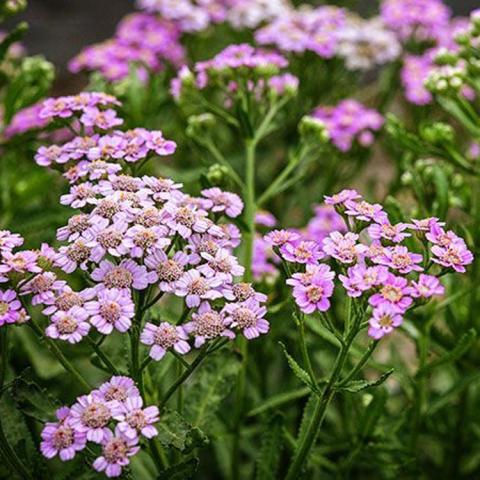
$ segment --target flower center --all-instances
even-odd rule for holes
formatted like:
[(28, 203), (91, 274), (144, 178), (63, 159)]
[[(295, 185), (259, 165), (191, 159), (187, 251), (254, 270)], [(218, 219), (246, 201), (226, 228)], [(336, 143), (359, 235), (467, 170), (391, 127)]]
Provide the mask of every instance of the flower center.
[(175, 216), (175, 221), (180, 224), (187, 227), (191, 227), (194, 225), (195, 221), (195, 216), (194, 214), (189, 208), (185, 207), (181, 207), (176, 211)]
[(198, 278), (198, 279), (193, 280), (189, 286), (189, 293), (191, 294), (200, 296), (206, 294), (208, 290), (208, 286), (206, 281), (202, 278)]
[(120, 206), (115, 202), (111, 200), (105, 199), (107, 200), (102, 200), (98, 205), (96, 209), (95, 209), (98, 214), (103, 217), (108, 219), (112, 219), (114, 215), (120, 211)]
[(176, 281), (180, 278), (183, 273), (183, 268), (175, 261), (170, 259), (160, 263), (157, 267), (157, 273), (159, 277), (160, 281), (172, 282)]
[(80, 294), (73, 292), (64, 292), (58, 296), (55, 300), (55, 305), (59, 310), (63, 311), (67, 311), (71, 308), (75, 306), (82, 306), (84, 303), (84, 301)]
[(241, 302), (246, 300), (254, 296), (255, 292), (254, 290), (249, 283), (238, 283), (234, 285), (232, 289), (236, 299)]
[(154, 342), (165, 349), (169, 349), (175, 345), (179, 338), (178, 333), (176, 329), (173, 325), (164, 324), (159, 326), (156, 330), (154, 334)]
[(460, 264), (461, 260), (460, 256), (456, 250), (452, 248), (447, 248), (447, 249), (444, 255), (443, 254), (443, 259), (447, 262), (451, 264)]
[(131, 272), (122, 267), (114, 267), (112, 270), (106, 273), (104, 279), (104, 283), (107, 288), (129, 288), (133, 282), (133, 276)]
[(215, 255), (219, 248), (219, 247), (214, 241), (210, 240), (202, 240), (198, 245), (198, 251), (203, 253), (207, 253), (213, 256)]
[(6, 314), (9, 310), (9, 304), (5, 302), (1, 301), (0, 304), (0, 316), (2, 316)]
[(134, 239), (134, 241), (135, 245), (143, 249), (146, 249), (154, 245), (158, 238), (155, 232), (154, 231), (145, 229), (137, 234)]
[(214, 337), (218, 336), (223, 332), (225, 328), (222, 316), (217, 312), (212, 311), (197, 315), (195, 322), (195, 334), (206, 337)]
[(54, 282), (54, 277), (50, 275), (46, 275), (42, 274), (32, 279), (29, 285), (30, 288), (33, 293), (42, 293), (50, 290)]
[(86, 246), (82, 240), (77, 240), (76, 242), (68, 247), (66, 252), (66, 256), (72, 261), (78, 264), (85, 262), (90, 256), (90, 248)]
[(306, 288), (306, 295), (310, 303), (315, 303), (319, 302), (322, 298), (323, 294), (323, 288), (319, 286), (313, 285), (310, 286)]
[(81, 233), (85, 231), (90, 226), (89, 221), (89, 216), (85, 214), (77, 214), (79, 215), (75, 215), (68, 220), (68, 227), (71, 232), (77, 233)]
[(106, 249), (118, 247), (121, 243), (124, 235), (113, 227), (107, 229), (102, 232), (97, 236), (97, 240), (100, 245)]
[(95, 402), (86, 407), (82, 415), (82, 421), (86, 426), (94, 429), (99, 428), (106, 426), (111, 417), (111, 413), (109, 409), (101, 403)]
[(143, 411), (139, 409), (133, 411), (126, 416), (126, 420), (129, 425), (133, 428), (140, 430), (145, 427), (148, 423), (148, 422)]
[(233, 318), (239, 327), (243, 329), (255, 326), (257, 321), (256, 315), (250, 309), (243, 307), (238, 307), (233, 313)]
[(127, 393), (125, 389), (114, 385), (110, 386), (109, 386), (104, 395), (105, 400), (110, 401), (115, 400), (124, 402), (127, 398)]
[(378, 321), (381, 327), (385, 328), (388, 327), (392, 326), (393, 322), (393, 320), (391, 316), (387, 315), (382, 315), (379, 319)]
[(157, 225), (161, 223), (159, 211), (154, 207), (143, 210), (136, 218), (136, 223), (143, 226), (147, 227), (151, 227)]
[(99, 310), (102, 317), (109, 323), (114, 323), (120, 318), (121, 314), (121, 308), (116, 302), (110, 301), (111, 302), (106, 302), (101, 305)]
[(403, 295), (401, 288), (391, 285), (385, 285), (381, 290), (382, 296), (387, 300), (394, 303), (398, 302), (402, 299)]
[(64, 426), (59, 426), (54, 435), (52, 441), (53, 445), (56, 450), (61, 450), (69, 447), (73, 444), (74, 440), (74, 436), (73, 429), (66, 425), (62, 425)]
[(64, 314), (56, 323), (56, 327), (59, 333), (62, 334), (71, 334), (75, 332), (77, 328), (77, 320), (73, 317), (67, 314)]
[(392, 262), (395, 267), (402, 268), (410, 266), (413, 263), (411, 258), (410, 257), (407, 253), (394, 253), (392, 256)]
[(113, 184), (114, 189), (129, 192), (136, 192), (140, 189), (138, 180), (136, 178), (125, 175), (119, 175), (115, 180)]
[(128, 451), (128, 447), (125, 441), (119, 438), (112, 438), (103, 448), (103, 455), (108, 463), (112, 464), (120, 461), (121, 460), (125, 459)]

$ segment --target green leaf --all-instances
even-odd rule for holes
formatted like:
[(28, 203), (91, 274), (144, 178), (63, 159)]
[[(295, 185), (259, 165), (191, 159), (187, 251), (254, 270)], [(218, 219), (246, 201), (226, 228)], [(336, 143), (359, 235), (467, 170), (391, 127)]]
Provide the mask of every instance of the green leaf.
[(283, 437), (282, 430), (284, 421), (283, 416), (279, 414), (274, 414), (266, 423), (264, 427), (264, 432), (261, 443), (260, 452), (257, 459), (256, 480), (276, 480), (281, 454)]
[(221, 350), (206, 358), (201, 366), (194, 376), (192, 380), (185, 389), (185, 406), (184, 413), (186, 418), (195, 426), (202, 428), (208, 434), (216, 416), (216, 412), (225, 398), (227, 397), (234, 385), (237, 374), (240, 367), (240, 357), (233, 352), (226, 350)]
[(163, 470), (157, 478), (157, 480), (186, 480), (192, 478), (198, 468), (199, 462), (198, 458), (193, 458), (184, 462), (178, 463), (167, 469)]
[(173, 447), (181, 451), (186, 448), (187, 438), (192, 428), (192, 426), (177, 412), (166, 410), (164, 416), (163, 414), (161, 420), (158, 424), (157, 429), (159, 433), (157, 438), (164, 447)]
[(378, 379), (373, 381), (361, 380), (357, 380), (351, 381), (344, 385), (336, 387), (336, 389), (352, 393), (356, 393), (364, 390), (369, 388), (378, 386), (384, 383), (394, 371), (393, 367), (381, 375)]
[(434, 370), (438, 367), (454, 362), (463, 356), (468, 351), (475, 341), (477, 336), (475, 329), (471, 329), (462, 336), (455, 347), (449, 352), (437, 359), (429, 363), (422, 368), (416, 373), (418, 377), (429, 375)]
[(58, 405), (56, 403), (46, 390), (43, 389), (34, 382), (20, 377), (13, 382), (12, 392), (12, 396), (17, 406), (24, 414), (41, 422), (51, 421)]
[(279, 342), (287, 359), (287, 361), (292, 371), (298, 379), (302, 381), (306, 385), (310, 388), (311, 391), (317, 394), (319, 393), (318, 388), (312, 382), (308, 374), (295, 360), (288, 352), (285, 345), (281, 342)]

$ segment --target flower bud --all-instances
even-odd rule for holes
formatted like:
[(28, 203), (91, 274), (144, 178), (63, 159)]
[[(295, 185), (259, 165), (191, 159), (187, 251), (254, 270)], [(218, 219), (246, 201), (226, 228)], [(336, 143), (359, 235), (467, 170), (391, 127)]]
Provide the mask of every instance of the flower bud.
[(432, 144), (437, 145), (448, 143), (453, 143), (455, 135), (453, 128), (449, 125), (441, 122), (436, 122), (422, 128), (420, 132), (422, 139)]
[(321, 120), (314, 118), (310, 116), (304, 116), (301, 120), (299, 124), (299, 132), (302, 137), (307, 137), (312, 136), (318, 141), (322, 143), (327, 143), (330, 137), (327, 130), (326, 126)]
[(407, 186), (411, 185), (413, 180), (413, 176), (411, 172), (404, 172), (401, 176), (401, 181), (402, 185)]
[(219, 164), (213, 164), (209, 169), (206, 175), (209, 182), (213, 185), (217, 186), (221, 186), (224, 182), (228, 174), (228, 170), (226, 167)]

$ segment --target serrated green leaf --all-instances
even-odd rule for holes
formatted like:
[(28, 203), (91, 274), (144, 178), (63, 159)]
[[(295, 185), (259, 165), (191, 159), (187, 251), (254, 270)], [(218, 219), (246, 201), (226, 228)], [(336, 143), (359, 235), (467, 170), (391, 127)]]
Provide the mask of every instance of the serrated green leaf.
[(197, 458), (193, 458), (184, 462), (178, 463), (167, 469), (163, 470), (157, 478), (157, 480), (186, 480), (192, 478), (192, 477), (198, 469), (199, 461)]
[(344, 391), (352, 393), (356, 393), (369, 388), (378, 386), (384, 383), (395, 370), (392, 368), (381, 375), (378, 379), (373, 381), (361, 380), (354, 380), (349, 382), (342, 386), (336, 387), (337, 391), (338, 390)]
[(158, 434), (158, 439), (163, 446), (168, 447), (173, 447), (181, 451), (185, 449), (188, 435), (192, 427), (181, 415), (176, 412), (167, 410), (162, 417), (157, 426)]
[(279, 342), (287, 359), (288, 364), (290, 368), (297, 378), (300, 380), (311, 389), (311, 391), (318, 394), (318, 389), (312, 382), (308, 374), (296, 361), (288, 352), (285, 345), (281, 342)]
[(283, 416), (279, 414), (275, 414), (266, 422), (261, 442), (260, 451), (257, 461), (256, 474), (256, 480), (276, 480), (279, 463), (280, 462), (283, 439), (282, 430), (284, 421)]
[(58, 406), (49, 393), (34, 382), (20, 377), (13, 382), (12, 389), (12, 396), (17, 406), (24, 414), (41, 422), (51, 421), (54, 416), (55, 411)]
[(469, 331), (462, 336), (454, 348), (449, 352), (437, 359), (429, 363), (417, 372), (418, 377), (424, 376), (430, 374), (434, 370), (439, 367), (454, 362), (464, 355), (468, 351), (475, 341), (477, 337), (476, 331), (474, 329), (470, 329)]
[(206, 358), (201, 366), (194, 376), (192, 380), (185, 389), (185, 405), (184, 412), (185, 416), (192, 424), (205, 430), (207, 434), (217, 411), (224, 399), (227, 397), (234, 385), (237, 374), (240, 367), (240, 359), (235, 353), (227, 350), (221, 350)]

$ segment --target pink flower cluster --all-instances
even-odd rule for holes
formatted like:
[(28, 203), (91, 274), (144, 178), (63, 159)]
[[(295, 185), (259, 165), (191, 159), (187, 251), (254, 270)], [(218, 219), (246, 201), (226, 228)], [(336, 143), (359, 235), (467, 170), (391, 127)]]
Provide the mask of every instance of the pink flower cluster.
[[(369, 336), (378, 339), (391, 332), (402, 323), (404, 314), (417, 302), (423, 302), (434, 296), (443, 295), (444, 289), (440, 282), (439, 275), (453, 271), (462, 273), (473, 260), (473, 255), (463, 240), (436, 218), (413, 220), (411, 224), (400, 223), (392, 225), (381, 204), (369, 204), (355, 190), (346, 190), (325, 199), (326, 208), (334, 208), (336, 212), (324, 230), (320, 230), (318, 237), (309, 237), (295, 230), (274, 230), (264, 237), (276, 253), (294, 272), (286, 282), (293, 287), (293, 295), (300, 310), (307, 314), (328, 310), (334, 287), (335, 272), (339, 272), (338, 277), (348, 296), (356, 299), (366, 294), (371, 310)], [(426, 252), (425, 256), (410, 250), (401, 242), (413, 236)], [(327, 233), (328, 228), (335, 224), (339, 226)]]
[(375, 110), (367, 108), (359, 102), (353, 99), (341, 100), (336, 106), (329, 107), (321, 106), (316, 108), (311, 115), (315, 119), (323, 123), (326, 127), (330, 138), (332, 142), (340, 151), (345, 152), (349, 151), (355, 142), (364, 147), (370, 146), (374, 140), (374, 133), (381, 129), (384, 122), (382, 115)]
[(101, 453), (92, 464), (96, 471), (105, 473), (107, 477), (119, 477), (122, 473), (122, 469), (128, 465), (130, 457), (140, 452), (140, 442), (142, 438), (150, 439), (159, 434), (154, 425), (159, 421), (159, 409), (155, 406), (144, 407), (139, 391), (130, 377), (115, 376), (95, 390), (78, 398), (72, 406), (59, 408), (56, 413), (57, 421), (46, 423), (41, 433), (42, 441), (40, 447), (42, 454), (49, 459), (58, 456), (63, 462), (73, 459), (78, 452), (86, 448), (88, 441), (101, 446)]
[[(265, 318), (265, 296), (254, 291), (249, 284), (235, 283), (234, 279), (245, 272), (232, 251), (240, 244), (240, 232), (235, 225), (217, 220), (238, 217), (244, 208), (240, 197), (215, 187), (202, 190), (200, 198), (192, 197), (182, 192), (181, 185), (170, 179), (146, 176), (140, 178), (106, 170), (85, 181), (80, 176), (72, 181), (70, 192), (61, 197), (61, 203), (79, 210), (57, 233), (57, 240), (67, 243), (58, 248), (53, 256), (53, 266), (69, 274), (78, 269), (90, 277), (91, 287), (75, 293), (65, 281), (59, 281), (54, 271), (42, 272), (21, 286), (22, 295), (32, 294), (32, 304), (42, 304), (51, 321), (45, 332), (49, 337), (76, 343), (88, 334), (92, 326), (105, 336), (116, 330), (123, 333), (130, 329), (135, 311), (150, 303), (154, 297), (167, 293), (184, 299), (192, 319), (179, 327), (163, 322), (158, 325), (147, 322), (140, 339), (150, 350), (151, 357), (158, 360), (171, 348), (186, 354), (190, 349), (187, 339), (193, 336), (195, 346), (199, 347), (207, 340), (221, 336), (232, 338), (238, 330), (247, 338), (254, 338), (268, 331), (269, 325)], [(145, 304), (134, 306), (133, 291), (143, 291)], [(104, 161), (115, 159), (116, 155), (110, 150), (101, 154)], [(117, 163), (110, 163), (119, 169), (123, 168)], [(209, 213), (216, 218), (216, 223), (209, 217)]]
[(108, 81), (117, 81), (129, 76), (130, 64), (135, 64), (141, 67), (139, 73), (144, 80), (150, 71), (157, 72), (164, 68), (167, 63), (177, 68), (185, 62), (185, 51), (180, 42), (180, 32), (176, 25), (166, 20), (144, 13), (136, 13), (127, 16), (119, 23), (114, 37), (101, 43), (90, 46), (86, 48), (70, 61), (69, 66), (70, 71), (76, 73), (84, 70), (89, 71), (99, 71)]
[(429, 40), (436, 40), (448, 26), (450, 18), (450, 9), (440, 0), (384, 0), (381, 5), (380, 10), (381, 16), (386, 25), (397, 33), (400, 39), (405, 41), (413, 37), (420, 41)]
[(280, 74), (280, 70), (288, 66), (288, 61), (280, 54), (256, 48), (248, 44), (231, 44), (211, 59), (206, 61), (196, 63), (192, 72), (186, 67), (182, 67), (178, 75), (171, 83), (171, 92), (175, 99), (179, 99), (187, 87), (193, 87), (199, 90), (214, 86), (219, 86), (227, 93), (226, 104), (231, 103), (231, 99), (239, 89), (239, 82), (246, 81), (248, 90), (254, 93), (257, 98), (261, 98), (265, 91), (274, 92), (278, 95), (283, 95), (289, 90), (297, 91), (298, 79), (289, 73)]
[(300, 53), (311, 51), (323, 58), (332, 58), (336, 54), (339, 41), (339, 33), (345, 25), (346, 19), (346, 13), (343, 9), (332, 6), (324, 6), (316, 8), (304, 8), (296, 10), (293, 9), (280, 16), (264, 27), (255, 32), (255, 40), (262, 45), (273, 45), (282, 51)]
[(40, 111), (42, 110), (43, 106), (42, 102), (38, 102), (17, 112), (13, 117), (3, 132), (4, 137), (8, 139), (32, 130), (42, 129), (48, 125), (49, 119), (40, 117)]
[[(72, 184), (83, 178), (90, 181), (99, 180), (102, 176), (118, 173), (122, 168), (119, 162), (133, 163), (145, 160), (155, 155), (166, 156), (173, 154), (176, 148), (176, 143), (170, 140), (165, 139), (161, 131), (152, 131), (141, 128), (137, 128), (127, 131), (113, 130), (114, 126), (122, 125), (123, 121), (118, 117), (114, 109), (99, 110), (95, 107), (85, 107), (82, 113), (77, 113), (79, 109), (78, 102), (85, 102), (88, 106), (90, 97), (94, 99), (99, 94), (91, 93), (78, 95), (83, 98), (79, 100), (75, 97), (62, 97), (46, 100), (40, 115), (49, 118), (53, 116), (70, 120), (76, 112), (75, 122), (71, 125), (73, 130), (79, 122), (80, 130), (86, 131), (88, 135), (78, 136), (60, 145), (56, 144), (39, 147), (35, 156), (35, 160), (39, 166), (50, 166), (54, 164), (66, 167), (65, 176)], [(91, 184), (87, 183), (76, 188), (73, 194), (81, 197), (89, 188)], [(74, 207), (81, 204), (83, 200), (77, 198)], [(109, 97), (114, 100), (114, 104), (119, 104), (115, 97)], [(107, 131), (102, 134), (94, 132), (102, 130)], [(62, 201), (69, 202), (67, 195)]]

